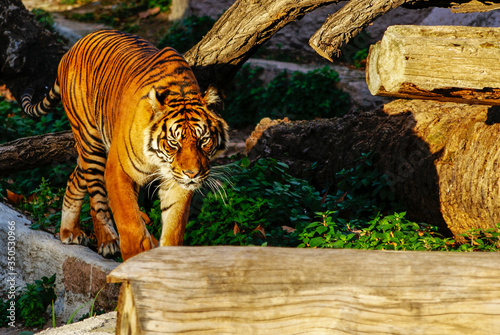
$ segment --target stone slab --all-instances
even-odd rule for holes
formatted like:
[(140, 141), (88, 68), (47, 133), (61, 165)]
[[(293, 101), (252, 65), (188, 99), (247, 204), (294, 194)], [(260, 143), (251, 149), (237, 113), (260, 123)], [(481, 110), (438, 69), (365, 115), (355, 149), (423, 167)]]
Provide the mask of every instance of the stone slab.
[[(20, 290), (25, 287), (26, 283), (32, 283), (36, 280), (56, 274), (56, 293), (58, 297), (55, 303), (56, 316), (66, 321), (74, 311), (84, 304), (90, 305), (90, 301), (96, 296), (100, 289), (104, 287), (97, 299), (95, 307), (107, 310), (113, 310), (116, 306), (119, 287), (113, 284), (106, 284), (106, 275), (119, 264), (114, 261), (105, 259), (87, 247), (76, 245), (64, 245), (57, 238), (50, 234), (42, 231), (30, 229), (31, 222), (23, 215), (4, 204), (0, 203), (0, 246), (1, 254), (5, 256), (0, 258), (0, 291), (7, 292), (14, 289), (18, 295)], [(89, 307), (83, 307), (75, 316), (75, 320), (89, 312)]]

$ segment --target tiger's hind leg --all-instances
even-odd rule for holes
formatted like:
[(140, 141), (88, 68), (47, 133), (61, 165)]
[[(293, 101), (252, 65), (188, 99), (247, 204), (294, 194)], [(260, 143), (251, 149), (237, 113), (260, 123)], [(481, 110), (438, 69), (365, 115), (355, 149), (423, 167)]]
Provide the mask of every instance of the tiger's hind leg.
[(85, 233), (81, 230), (80, 221), (80, 213), (82, 204), (87, 191), (87, 184), (78, 165), (68, 180), (65, 194), (63, 202), (61, 223), (60, 232), (60, 238), (63, 243), (68, 244), (75, 244), (88, 245), (89, 240)]
[(68, 182), (63, 205), (60, 236), (62, 242), (68, 244), (88, 244), (88, 238), (81, 229), (79, 219), (82, 204), (86, 193), (89, 192), (90, 200), (91, 214), (94, 230), (98, 245), (98, 251), (103, 257), (110, 258), (115, 257), (120, 252), (118, 235), (114, 227), (108, 202), (106, 190), (104, 184), (104, 174), (103, 170), (106, 162), (105, 155), (98, 154), (94, 155), (84, 153), (79, 156), (78, 164)]
[(97, 240), (98, 253), (106, 258), (112, 258), (120, 254), (119, 238), (114, 226), (108, 201), (108, 197), (105, 185), (104, 176), (104, 170), (106, 163), (106, 155), (103, 147), (94, 142), (91, 152), (81, 151), (82, 159), (81, 158), (83, 175), (86, 181), (90, 199), (91, 216), (93, 221), (94, 232)]

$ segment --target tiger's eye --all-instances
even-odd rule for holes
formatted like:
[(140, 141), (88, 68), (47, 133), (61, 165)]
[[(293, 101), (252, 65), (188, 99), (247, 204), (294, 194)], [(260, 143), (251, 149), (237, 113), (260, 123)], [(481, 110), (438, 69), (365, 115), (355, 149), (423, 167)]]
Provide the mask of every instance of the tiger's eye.
[(206, 145), (210, 142), (211, 138), (208, 136), (202, 138), (198, 141), (200, 141), (200, 145), (202, 146)]
[(180, 146), (179, 145), (178, 141), (172, 139), (168, 139), (167, 142), (169, 146), (175, 149), (176, 149)]

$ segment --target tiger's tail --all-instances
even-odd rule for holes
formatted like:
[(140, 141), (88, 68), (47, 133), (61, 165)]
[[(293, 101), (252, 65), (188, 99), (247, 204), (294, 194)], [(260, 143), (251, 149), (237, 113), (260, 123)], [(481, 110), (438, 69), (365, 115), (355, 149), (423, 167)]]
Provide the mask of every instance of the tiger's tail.
[(23, 93), (21, 101), (22, 103), (22, 107), (25, 113), (32, 117), (39, 117), (48, 113), (54, 110), (61, 100), (59, 84), (57, 78), (55, 83), (43, 100), (35, 104), (32, 103), (32, 98), (34, 93), (33, 89), (29, 88)]

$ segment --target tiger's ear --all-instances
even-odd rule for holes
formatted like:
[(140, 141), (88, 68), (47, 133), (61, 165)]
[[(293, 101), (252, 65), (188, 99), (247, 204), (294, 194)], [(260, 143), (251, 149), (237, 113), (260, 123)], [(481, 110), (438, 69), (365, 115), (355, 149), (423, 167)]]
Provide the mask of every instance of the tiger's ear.
[(152, 108), (155, 113), (159, 111), (161, 106), (165, 104), (166, 96), (168, 95), (168, 91), (166, 92), (160, 93), (153, 87), (148, 94), (148, 100), (150, 103)]
[(222, 111), (224, 107), (223, 100), (220, 93), (219, 92), (214, 86), (210, 85), (207, 89), (203, 98), (203, 99), (209, 110), (219, 116), (220, 112), (221, 111)]
[(157, 113), (159, 110), (160, 103), (157, 98), (156, 89), (153, 87), (150, 91), (148, 95), (148, 100), (154, 112)]
[(214, 86), (210, 85), (206, 91), (203, 99), (208, 108), (212, 115), (211, 116), (216, 126), (215, 132), (218, 139), (218, 146), (217, 151), (212, 158), (216, 157), (225, 151), (227, 147), (229, 137), (228, 136), (228, 126), (219, 113), (223, 110), (223, 98), (218, 90)]

